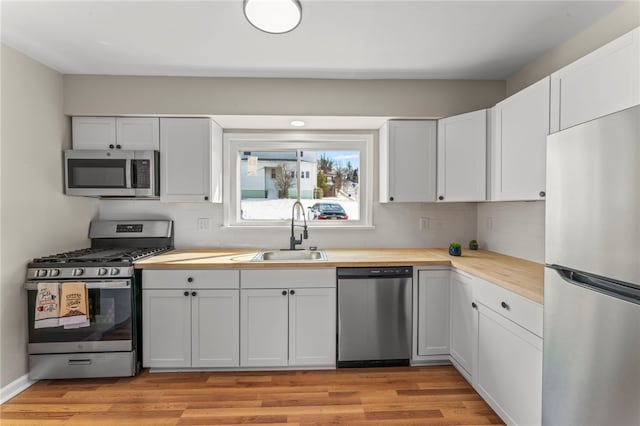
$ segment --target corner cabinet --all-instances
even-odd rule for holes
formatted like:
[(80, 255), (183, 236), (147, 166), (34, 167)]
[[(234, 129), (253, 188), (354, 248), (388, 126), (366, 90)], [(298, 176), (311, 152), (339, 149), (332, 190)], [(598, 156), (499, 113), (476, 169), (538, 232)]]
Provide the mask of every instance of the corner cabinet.
[(440, 355), (449, 355), (450, 291), (450, 270), (419, 270), (417, 292), (418, 301), (417, 330), (417, 356)]
[(298, 269), (294, 270), (242, 270), (241, 308), (241, 357), (240, 366), (245, 367), (287, 367), (300, 366), (335, 367), (336, 341), (336, 286), (335, 269), (319, 269), (313, 270)]
[(159, 118), (155, 117), (72, 117), (72, 143), (73, 149), (80, 149), (103, 150), (112, 149), (135, 150), (159, 150)]
[(551, 75), (551, 132), (556, 132), (581, 123), (640, 104), (640, 27), (639, 27), (564, 67)]
[(549, 78), (548, 76), (497, 104), (492, 110), (491, 150), (490, 157), (491, 182), (490, 199), (496, 201), (539, 200), (544, 200), (546, 193), (545, 185), (546, 163), (546, 138), (549, 133)]
[(487, 110), (481, 110), (438, 120), (437, 149), (438, 153), (437, 166), (437, 201), (442, 202), (469, 201), (486, 201), (486, 193)]
[(161, 201), (172, 202), (222, 202), (222, 128), (209, 118), (160, 118), (160, 141), (161, 175), (160, 197)]
[(142, 295), (143, 303), (143, 366), (154, 368), (221, 367), (239, 367), (239, 272), (231, 270), (220, 271), (194, 270), (144, 270)]
[(437, 120), (391, 120), (384, 124), (379, 133), (380, 159), (379, 175), (380, 179), (380, 202), (432, 202), (436, 200), (436, 140)]

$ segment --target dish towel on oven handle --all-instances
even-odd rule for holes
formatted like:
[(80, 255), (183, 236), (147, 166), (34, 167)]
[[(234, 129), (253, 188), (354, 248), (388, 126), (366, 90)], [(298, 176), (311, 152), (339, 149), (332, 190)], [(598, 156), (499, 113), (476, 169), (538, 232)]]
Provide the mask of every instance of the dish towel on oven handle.
[(59, 320), (60, 307), (59, 290), (59, 283), (47, 283), (39, 282), (37, 285), (37, 289), (35, 305), (34, 328), (37, 329), (42, 328), (57, 327), (60, 325)]
[(86, 286), (84, 282), (66, 282), (61, 284), (60, 309), (60, 324), (66, 329), (76, 328), (89, 326), (88, 293)]

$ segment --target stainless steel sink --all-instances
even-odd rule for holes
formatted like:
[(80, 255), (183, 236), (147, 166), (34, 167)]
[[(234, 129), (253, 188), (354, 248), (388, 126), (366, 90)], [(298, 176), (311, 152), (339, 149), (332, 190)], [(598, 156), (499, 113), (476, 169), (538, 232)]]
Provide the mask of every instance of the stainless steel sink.
[(251, 259), (252, 262), (294, 262), (317, 261), (327, 261), (326, 253), (322, 250), (310, 250), (307, 249), (303, 250), (263, 250)]

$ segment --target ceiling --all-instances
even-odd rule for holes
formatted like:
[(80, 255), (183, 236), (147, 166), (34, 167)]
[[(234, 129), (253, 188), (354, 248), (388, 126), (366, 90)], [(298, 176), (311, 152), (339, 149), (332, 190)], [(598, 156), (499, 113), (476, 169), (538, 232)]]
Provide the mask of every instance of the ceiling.
[(251, 26), (244, 18), (241, 0), (195, 1), (73, 1), (19, 2), (2, 0), (1, 25), (2, 42), (65, 74), (336, 78), (391, 78), (504, 79), (542, 54), (561, 43), (618, 7), (622, 2), (602, 1), (374, 1), (302, 0), (303, 18), (299, 27), (290, 33), (278, 35), (262, 33)]

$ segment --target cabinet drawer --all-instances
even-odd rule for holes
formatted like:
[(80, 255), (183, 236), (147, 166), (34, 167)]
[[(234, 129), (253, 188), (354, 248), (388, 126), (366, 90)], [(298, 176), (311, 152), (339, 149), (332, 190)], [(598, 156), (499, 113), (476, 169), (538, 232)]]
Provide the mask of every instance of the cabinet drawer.
[(184, 288), (195, 289), (239, 289), (239, 270), (214, 270), (198, 269), (194, 270), (180, 269), (166, 269), (164, 270), (143, 270), (142, 289), (180, 289)]
[(308, 269), (299, 268), (301, 269), (267, 269), (241, 270), (241, 278), (242, 288), (305, 288), (336, 287), (336, 272), (335, 268)]
[(532, 301), (496, 285), (477, 278), (476, 283), (475, 296), (476, 300), (482, 303), (496, 312), (514, 322), (538, 336), (543, 337), (543, 306)]

